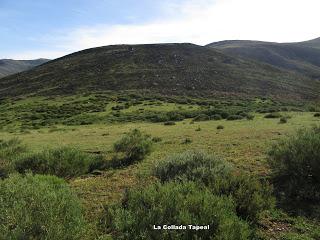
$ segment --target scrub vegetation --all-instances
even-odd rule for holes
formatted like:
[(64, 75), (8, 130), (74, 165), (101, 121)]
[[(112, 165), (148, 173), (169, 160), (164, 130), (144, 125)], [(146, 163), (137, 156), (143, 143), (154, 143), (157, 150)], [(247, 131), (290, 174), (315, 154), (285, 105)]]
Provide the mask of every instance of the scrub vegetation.
[[(0, 235), (8, 239), (67, 239), (189, 239), (299, 239), (320, 239), (319, 172), (319, 109), (317, 103), (288, 102), (266, 98), (234, 98), (176, 97), (134, 92), (127, 93), (79, 95), (55, 97), (32, 97), (1, 101), (0, 182)], [(185, 225), (209, 225), (211, 229), (194, 231), (154, 230), (152, 225), (161, 226), (166, 224)]]

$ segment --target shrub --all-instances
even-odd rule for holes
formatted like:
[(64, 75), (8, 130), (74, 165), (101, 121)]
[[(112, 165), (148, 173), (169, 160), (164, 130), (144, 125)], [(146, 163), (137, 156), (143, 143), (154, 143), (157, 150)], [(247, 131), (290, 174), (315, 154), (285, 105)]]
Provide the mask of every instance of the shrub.
[(279, 141), (277, 144), (273, 145), (269, 153), (269, 162), (272, 169), (277, 184), (287, 196), (287, 197), (299, 200), (306, 200), (319, 201), (320, 199), (320, 127), (316, 127), (309, 129), (301, 129), (295, 134), (285, 139)]
[(320, 113), (316, 113), (315, 112), (314, 117), (320, 117)]
[(64, 181), (53, 176), (45, 176), (28, 174), (23, 177), (19, 175), (12, 175), (7, 179), (0, 181), (0, 234), (2, 239), (33, 239), (37, 240), (44, 239), (59, 239), (64, 240), (81, 239), (85, 225), (79, 200), (75, 196)]
[(171, 121), (181, 121), (185, 119), (185, 117), (179, 113), (175, 112), (168, 112), (166, 115), (168, 116), (168, 120)]
[(171, 126), (176, 125), (176, 123), (172, 121), (171, 121), (164, 122), (164, 125), (167, 126)]
[(221, 120), (222, 118), (223, 117), (219, 114), (216, 114), (211, 117), (213, 120)]
[[(181, 154), (172, 155), (165, 160), (157, 163), (153, 171), (154, 175), (158, 178), (163, 182), (185, 178), (191, 181), (197, 180), (197, 177), (194, 171), (200, 168), (204, 167), (208, 167), (206, 172), (214, 171), (226, 174), (226, 172), (230, 172), (231, 165), (228, 164), (224, 161), (216, 157), (207, 154), (203, 152), (185, 152)], [(200, 181), (204, 181), (208, 184), (213, 179), (202, 180)], [(213, 174), (208, 177), (214, 177), (217, 175)]]
[(279, 121), (280, 124), (284, 124), (288, 122), (287, 118), (285, 117), (281, 117)]
[(134, 162), (143, 160), (146, 155), (150, 154), (153, 143), (151, 138), (150, 137), (150, 136), (144, 134), (140, 131), (138, 129), (134, 129), (125, 135), (119, 140), (114, 144), (114, 152), (123, 154), (123, 158), (122, 160), (123, 164), (128, 165), (134, 163)]
[(221, 130), (225, 128), (224, 127), (223, 125), (218, 125), (217, 128), (217, 130)]
[(196, 121), (206, 121), (210, 120), (210, 117), (208, 115), (204, 114), (201, 114), (197, 116), (193, 119), (196, 123)]
[(231, 196), (235, 203), (238, 215), (245, 219), (256, 221), (261, 213), (265, 210), (270, 209), (273, 205), (274, 200), (272, 196), (272, 188), (265, 182), (261, 182), (255, 178), (241, 173), (235, 174), (233, 167), (224, 161), (214, 156), (201, 152), (186, 152), (181, 154), (171, 156), (166, 160), (159, 163), (155, 167), (153, 171), (154, 175), (159, 178), (162, 182), (172, 181), (170, 180), (194, 181), (203, 184), (209, 188), (214, 195), (224, 196)]
[(16, 138), (14, 138), (7, 141), (1, 140), (0, 141), (0, 180), (1, 178), (5, 178), (7, 177), (9, 173), (13, 172), (14, 168), (13, 163), (14, 158), (18, 157), (18, 156), (26, 151), (26, 147), (22, 144), (20, 140)]
[[(163, 185), (155, 184), (143, 189), (130, 190), (124, 197), (121, 205), (117, 205), (106, 208), (102, 226), (109, 232), (113, 233), (114, 239), (148, 239), (163, 240), (170, 239), (174, 240), (185, 239), (240, 239), (249, 239), (251, 232), (248, 225), (236, 216), (234, 206), (231, 200), (227, 197), (214, 196), (207, 190), (199, 188), (196, 184), (190, 182), (182, 184), (173, 182)], [(160, 226), (174, 224), (179, 226), (186, 225), (187, 229), (178, 231), (176, 230), (164, 230), (154, 231), (152, 224)], [(210, 225), (209, 230), (189, 230), (188, 224), (203, 225)]]
[(239, 115), (231, 115), (227, 117), (227, 119), (228, 121), (239, 120), (243, 119), (243, 116)]
[(246, 116), (247, 120), (252, 120), (256, 117), (255, 116), (251, 114), (247, 114)]
[(264, 116), (264, 118), (280, 118), (283, 116), (279, 113), (275, 112), (274, 113), (270, 113)]
[(26, 151), (26, 148), (19, 139), (15, 138), (9, 140), (8, 141), (0, 140), (0, 158), (11, 158), (16, 156)]
[(62, 147), (60, 148), (45, 150), (39, 153), (35, 153), (27, 154), (19, 158), (15, 163), (15, 168), (18, 172), (23, 173), (27, 171), (32, 171), (33, 173), (42, 174), (55, 175), (61, 177), (67, 178), (79, 176), (88, 173), (90, 169), (92, 163), (96, 163), (95, 159), (90, 155), (82, 152), (75, 148), (67, 147)]

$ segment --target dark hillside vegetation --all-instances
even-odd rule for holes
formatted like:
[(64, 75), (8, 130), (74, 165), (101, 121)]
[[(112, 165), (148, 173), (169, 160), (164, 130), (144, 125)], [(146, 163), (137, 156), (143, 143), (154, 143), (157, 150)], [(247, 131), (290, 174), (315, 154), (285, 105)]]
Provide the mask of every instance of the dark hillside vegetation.
[(28, 60), (17, 60), (7, 59), (4, 59), (0, 60), (0, 78), (10, 75), (15, 74), (20, 72), (25, 71), (37, 66), (49, 61), (48, 59), (44, 59)]
[(30, 71), (3, 78), (0, 82), (0, 97), (14, 97), (26, 95), (64, 95), (82, 92), (132, 90), (145, 90), (174, 95), (195, 94), (200, 93), (205, 95), (214, 94), (261, 96), (269, 96), (298, 99), (311, 99), (318, 98), (320, 83), (306, 77), (300, 76), (263, 64), (228, 56), (211, 49), (191, 44), (157, 44), (152, 45), (127, 45), (109, 46), (84, 50), (50, 62)]
[(275, 43), (269, 42), (247, 41), (226, 41), (218, 42), (207, 45), (209, 47), (229, 55), (266, 63), (279, 68), (295, 72), (314, 79), (320, 79), (320, 39), (315, 39), (310, 41), (294, 43)]

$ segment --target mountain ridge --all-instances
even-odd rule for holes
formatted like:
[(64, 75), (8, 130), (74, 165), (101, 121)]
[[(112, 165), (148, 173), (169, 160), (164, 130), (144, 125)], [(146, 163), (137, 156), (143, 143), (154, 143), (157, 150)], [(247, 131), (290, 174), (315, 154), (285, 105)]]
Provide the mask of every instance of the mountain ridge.
[(40, 58), (39, 59), (29, 60), (24, 60), (4, 59), (0, 59), (0, 78), (8, 76), (14, 74), (31, 69), (32, 68), (38, 66), (47, 62), (51, 60), (48, 59)]
[(308, 41), (291, 43), (259, 42), (261, 41), (234, 40), (217, 42), (206, 45), (206, 46), (235, 57), (239, 57), (269, 64), (273, 66), (298, 73), (316, 79), (320, 79), (320, 38), (319, 38)]

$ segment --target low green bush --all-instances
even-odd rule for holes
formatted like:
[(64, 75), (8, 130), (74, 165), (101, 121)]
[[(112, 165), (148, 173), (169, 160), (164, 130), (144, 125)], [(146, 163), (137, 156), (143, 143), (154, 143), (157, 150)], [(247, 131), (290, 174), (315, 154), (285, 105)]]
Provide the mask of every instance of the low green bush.
[(14, 169), (13, 163), (14, 159), (18, 157), (18, 156), (26, 151), (26, 148), (19, 139), (15, 138), (6, 141), (4, 140), (0, 140), (0, 179), (3, 178), (7, 177), (9, 173), (12, 173)]
[(188, 181), (193, 181), (206, 186), (211, 190), (214, 195), (223, 196), (230, 196), (235, 203), (238, 215), (245, 219), (256, 222), (262, 212), (272, 208), (274, 204), (274, 199), (272, 196), (272, 189), (268, 183), (259, 180), (243, 173), (236, 173), (232, 166), (223, 160), (203, 152), (185, 152), (185, 153), (174, 155), (165, 160), (158, 163), (153, 170), (153, 174), (163, 182), (175, 180)]
[(272, 113), (270, 113), (264, 116), (264, 118), (281, 118), (282, 116), (280, 113), (276, 112)]
[[(233, 203), (231, 199), (227, 197), (213, 196), (210, 191), (203, 189), (194, 183), (180, 183), (173, 182), (162, 185), (158, 183), (145, 188), (141, 188), (128, 191), (124, 197), (121, 204), (112, 206), (106, 207), (102, 221), (102, 228), (107, 232), (112, 234), (114, 239), (142, 239), (167, 240), (194, 239), (204, 240), (215, 239), (220, 239), (227, 240), (232, 239), (245, 240), (249, 239), (252, 233), (248, 224), (237, 217)], [(157, 226), (172, 225), (170, 224), (187, 226), (185, 230), (154, 230), (153, 225)], [(188, 224), (209, 226), (209, 230), (190, 230)]]
[(252, 120), (256, 117), (252, 114), (247, 114), (246, 116), (247, 120)]
[(227, 117), (227, 119), (228, 121), (239, 120), (243, 119), (244, 117), (240, 115), (231, 115)]
[(169, 121), (181, 121), (185, 119), (185, 118), (182, 114), (175, 112), (169, 112), (165, 115), (167, 115)]
[(222, 118), (223, 117), (219, 114), (213, 114), (215, 115), (211, 116), (211, 119), (216, 120), (221, 120)]
[(288, 122), (288, 118), (284, 117), (281, 117), (279, 121), (280, 124), (284, 124)]
[(55, 175), (60, 177), (67, 178), (79, 176), (88, 173), (93, 164), (97, 164), (97, 159), (90, 155), (82, 152), (75, 148), (69, 147), (60, 147), (62, 148), (50, 149), (37, 153), (26, 154), (19, 158), (15, 162), (15, 168), (18, 172), (23, 173), (28, 171), (32, 171), (33, 173)]
[(269, 162), (272, 169), (276, 184), (286, 195), (287, 197), (300, 200), (320, 201), (320, 127), (314, 127), (310, 129), (301, 129), (296, 133), (274, 144), (269, 152)]
[[(198, 180), (197, 172), (199, 168), (204, 168), (209, 167), (206, 169), (206, 173), (209, 173), (213, 171), (213, 174), (207, 174), (210, 178), (214, 178), (219, 175), (214, 172), (225, 175), (231, 171), (232, 166), (221, 159), (211, 155), (209, 155), (204, 152), (195, 152), (189, 151), (181, 154), (177, 154), (170, 156), (166, 159), (157, 163), (153, 170), (153, 174), (163, 182), (180, 179), (187, 179), (191, 181)], [(208, 180), (201, 179), (201, 181), (205, 181), (207, 185), (214, 179), (206, 179)]]
[(167, 121), (163, 123), (165, 124), (163, 125), (168, 126), (172, 126), (177, 124), (173, 121)]
[(114, 144), (114, 151), (119, 154), (122, 154), (119, 161), (124, 165), (129, 165), (135, 162), (143, 160), (147, 155), (151, 153), (153, 142), (150, 136), (142, 133), (139, 129), (135, 129), (126, 134), (119, 140)]
[(15, 174), (4, 180), (0, 180), (0, 239), (32, 239), (36, 240), (49, 239), (74, 240), (82, 238), (86, 227), (82, 212), (82, 209), (79, 201), (64, 181), (53, 176), (48, 176), (34, 175), (29, 174), (22, 176)]
[(206, 121), (210, 120), (210, 117), (208, 115), (204, 114), (201, 114), (197, 116), (193, 119), (195, 122), (200, 121)]
[(320, 117), (320, 113), (316, 113), (315, 112), (314, 117)]
[(217, 128), (217, 130), (221, 130), (225, 128), (224, 127), (223, 125), (218, 125)]
[(11, 158), (16, 156), (26, 151), (26, 147), (22, 144), (21, 140), (17, 139), (18, 138), (14, 138), (6, 141), (4, 140), (0, 140), (0, 158)]

